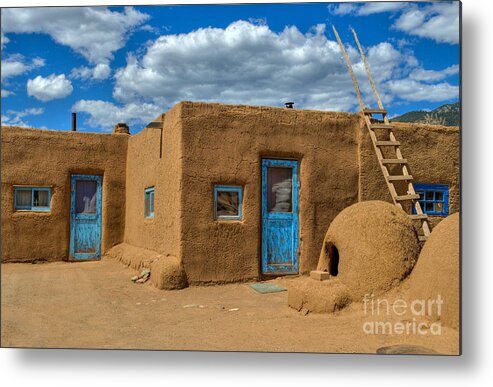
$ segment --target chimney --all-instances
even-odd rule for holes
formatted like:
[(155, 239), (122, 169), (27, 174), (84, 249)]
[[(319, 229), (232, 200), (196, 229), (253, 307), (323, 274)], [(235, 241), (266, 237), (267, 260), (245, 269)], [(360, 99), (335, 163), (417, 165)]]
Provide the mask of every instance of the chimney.
[(74, 112), (72, 112), (72, 131), (75, 132), (76, 130), (76, 113)]
[(286, 102), (285, 105), (285, 107), (289, 109), (293, 109), (294, 102)]
[(113, 129), (113, 134), (130, 134), (129, 128), (127, 124), (125, 123), (118, 123)]

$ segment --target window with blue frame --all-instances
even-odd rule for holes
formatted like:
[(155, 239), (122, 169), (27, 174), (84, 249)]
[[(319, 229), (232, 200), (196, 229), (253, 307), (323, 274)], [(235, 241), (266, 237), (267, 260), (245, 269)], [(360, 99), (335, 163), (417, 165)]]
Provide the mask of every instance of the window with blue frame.
[[(449, 199), (449, 189), (448, 185), (440, 184), (419, 184), (415, 183), (414, 186), (416, 193), (420, 195), (419, 201), (422, 209), (425, 214), (431, 215), (444, 216), (448, 215)], [(415, 212), (414, 208), (412, 212)]]
[(144, 196), (145, 202), (145, 206), (144, 213), (146, 218), (153, 218), (154, 216), (154, 187), (150, 187), (145, 189), (145, 198)]
[(242, 220), (242, 187), (240, 186), (214, 185), (214, 197), (215, 219), (220, 220)]
[(47, 187), (36, 187), (18, 186), (14, 188), (14, 207), (16, 211), (50, 211), (51, 192), (51, 188)]

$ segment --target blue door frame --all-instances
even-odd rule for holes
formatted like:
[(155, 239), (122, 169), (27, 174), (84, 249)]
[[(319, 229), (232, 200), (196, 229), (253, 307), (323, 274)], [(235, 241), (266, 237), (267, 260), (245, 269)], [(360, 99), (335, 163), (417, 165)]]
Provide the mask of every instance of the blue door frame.
[[(298, 273), (298, 252), (299, 240), (298, 229), (299, 225), (298, 214), (298, 194), (299, 190), (298, 171), (298, 161), (288, 160), (262, 159), (262, 274), (282, 275)], [(269, 173), (276, 174), (275, 168), (283, 169), (284, 181), (279, 180), (275, 185), (273, 176), (269, 177)], [(280, 199), (281, 203), (277, 203), (279, 197), (288, 197), (285, 190), (289, 190), (289, 185), (291, 185), (290, 207), (288, 207), (286, 199)], [(285, 184), (282, 188), (284, 192), (280, 194), (279, 185)], [(292, 182), (289, 182), (289, 175)]]
[[(99, 259), (101, 256), (101, 246), (102, 190), (102, 177), (95, 175), (71, 175), (71, 196), (70, 219), (70, 257), (77, 260), (94, 259)], [(76, 192), (79, 188), (79, 193)]]

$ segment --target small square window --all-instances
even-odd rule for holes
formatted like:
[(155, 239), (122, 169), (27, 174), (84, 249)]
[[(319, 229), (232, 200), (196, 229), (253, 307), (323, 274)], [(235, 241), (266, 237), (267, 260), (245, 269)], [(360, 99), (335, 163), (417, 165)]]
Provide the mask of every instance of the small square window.
[[(424, 213), (431, 215), (445, 216), (448, 215), (448, 185), (438, 184), (414, 184), (415, 192), (420, 195), (419, 202)], [(413, 213), (416, 213), (415, 209), (413, 207)]]
[(220, 220), (242, 220), (242, 187), (238, 186), (230, 186), (216, 185), (214, 188), (215, 219)]
[(14, 187), (14, 206), (15, 210), (34, 211), (50, 211), (51, 188), (43, 187)]
[(150, 187), (150, 188), (145, 189), (145, 201), (144, 206), (145, 204), (144, 213), (146, 218), (153, 218), (154, 216), (154, 187)]

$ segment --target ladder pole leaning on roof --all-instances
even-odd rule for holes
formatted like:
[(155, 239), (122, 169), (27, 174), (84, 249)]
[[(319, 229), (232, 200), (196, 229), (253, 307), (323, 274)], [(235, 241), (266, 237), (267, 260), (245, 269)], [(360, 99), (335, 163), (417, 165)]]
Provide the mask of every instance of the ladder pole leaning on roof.
[(368, 64), (363, 50), (361, 46), (355, 30), (353, 28), (352, 31), (361, 56), (363, 61), (366, 72), (372, 88), (374, 94), (376, 98), (379, 109), (384, 109), (383, 104), (379, 95)]
[(342, 53), (346, 64), (352, 79), (353, 83), (359, 103), (360, 107), (363, 112), (364, 109), (364, 105), (359, 86), (353, 71), (351, 62), (337, 31), (334, 25), (332, 25), (333, 30)]

